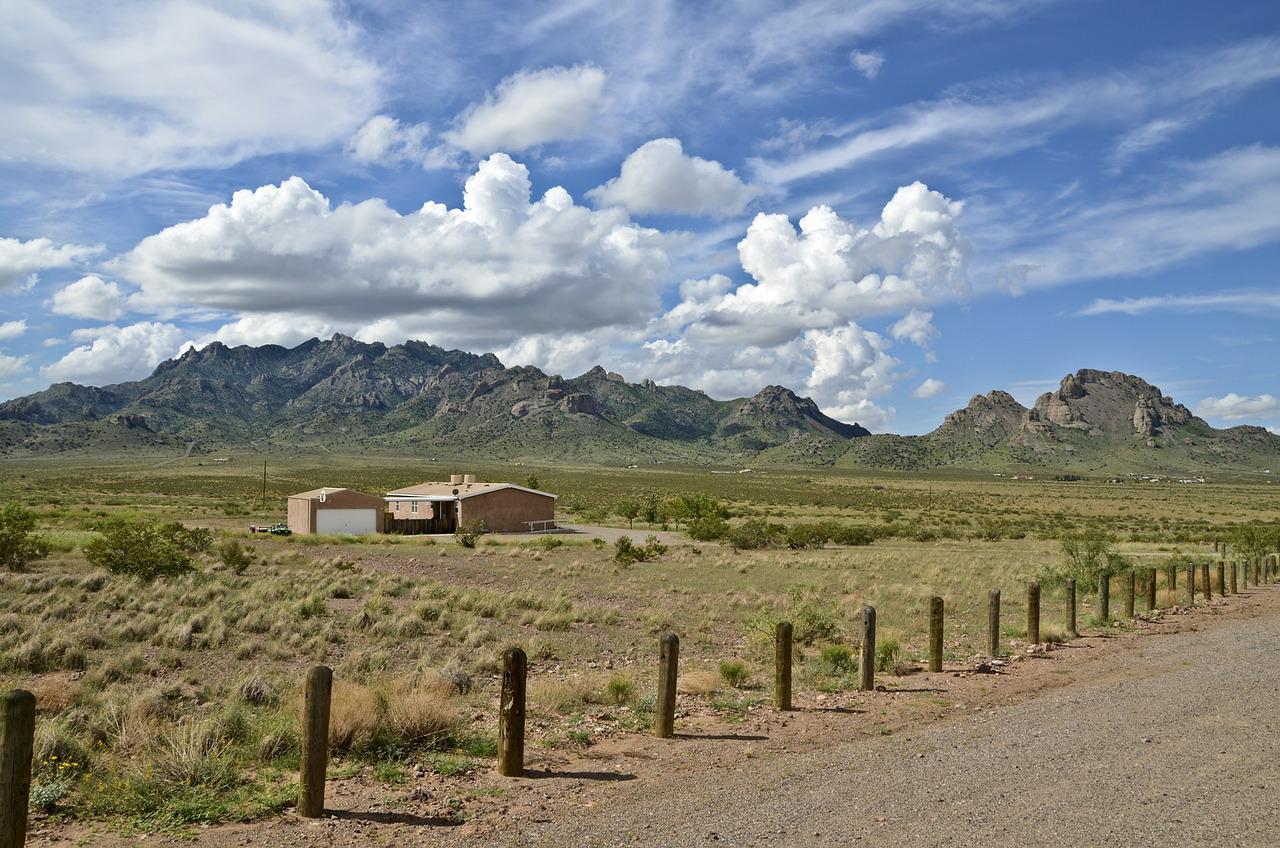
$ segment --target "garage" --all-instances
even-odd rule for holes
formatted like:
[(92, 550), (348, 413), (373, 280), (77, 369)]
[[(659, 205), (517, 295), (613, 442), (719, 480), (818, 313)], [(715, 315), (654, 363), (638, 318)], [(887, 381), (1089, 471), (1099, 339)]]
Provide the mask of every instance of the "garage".
[(382, 531), (384, 506), (382, 498), (346, 488), (330, 488), (326, 487), (290, 496), (288, 500), (288, 525), (290, 530), (297, 534), (374, 534)]
[(316, 511), (316, 532), (323, 534), (371, 534), (377, 532), (377, 509), (326, 509)]

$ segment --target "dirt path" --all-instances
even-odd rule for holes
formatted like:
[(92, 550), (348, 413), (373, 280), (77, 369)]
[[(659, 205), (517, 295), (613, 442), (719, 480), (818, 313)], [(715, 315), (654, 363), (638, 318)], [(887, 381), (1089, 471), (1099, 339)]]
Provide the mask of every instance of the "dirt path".
[(968, 720), (935, 725), (903, 736), (748, 762), (716, 776), (688, 776), (650, 785), (644, 795), (601, 805), (586, 814), (510, 838), (508, 844), (596, 846), (649, 845), (905, 845), (1272, 846), (1280, 844), (1280, 718), (1280, 605), (1270, 596), (1253, 616), (1194, 631), (1142, 638), (1136, 649), (1118, 652), (1094, 665), (1090, 679)]

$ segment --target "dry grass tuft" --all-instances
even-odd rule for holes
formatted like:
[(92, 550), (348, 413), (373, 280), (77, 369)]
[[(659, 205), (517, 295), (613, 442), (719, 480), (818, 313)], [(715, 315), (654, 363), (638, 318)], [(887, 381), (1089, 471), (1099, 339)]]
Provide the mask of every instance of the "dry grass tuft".
[(703, 695), (716, 691), (721, 688), (721, 678), (719, 672), (710, 670), (700, 670), (683, 674), (678, 678), (677, 691), (682, 693), (694, 695)]

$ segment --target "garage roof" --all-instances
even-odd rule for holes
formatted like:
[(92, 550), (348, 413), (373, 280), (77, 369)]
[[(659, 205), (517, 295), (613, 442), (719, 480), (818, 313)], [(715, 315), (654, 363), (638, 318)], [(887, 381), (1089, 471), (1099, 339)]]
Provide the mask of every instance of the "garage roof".
[(371, 495), (344, 487), (332, 488), (334, 487), (324, 487), (317, 489), (288, 496), (291, 499), (296, 499), (317, 500), (340, 493), (344, 493), (348, 492), (357, 496), (370, 499), (378, 499), (376, 495)]

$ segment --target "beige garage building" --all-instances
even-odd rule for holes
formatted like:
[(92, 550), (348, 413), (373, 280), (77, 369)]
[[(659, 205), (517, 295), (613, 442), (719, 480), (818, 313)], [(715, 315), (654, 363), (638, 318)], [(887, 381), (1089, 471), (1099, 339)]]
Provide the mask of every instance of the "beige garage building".
[(388, 493), (385, 498), (386, 512), (384, 523), (385, 532), (416, 534), (456, 532), (457, 528), (479, 520), (488, 532), (527, 532), (554, 529), (556, 495), (509, 483), (477, 483), (473, 475), (453, 475), (449, 482), (430, 482), (404, 488)]
[(380, 497), (345, 488), (321, 488), (290, 496), (288, 500), (287, 521), (289, 529), (296, 534), (366, 534), (382, 532), (384, 524), (384, 501)]

